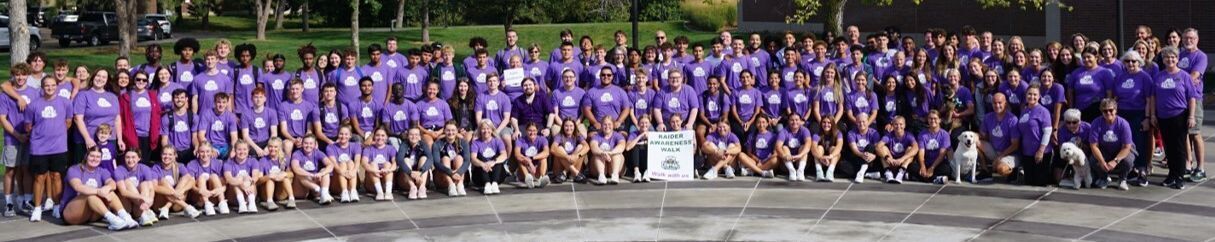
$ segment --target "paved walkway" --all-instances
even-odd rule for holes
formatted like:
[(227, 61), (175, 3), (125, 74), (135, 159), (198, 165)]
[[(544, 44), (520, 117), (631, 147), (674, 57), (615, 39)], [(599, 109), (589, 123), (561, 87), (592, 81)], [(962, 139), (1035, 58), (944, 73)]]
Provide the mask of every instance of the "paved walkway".
[[(506, 187), (503, 195), (483, 196), (475, 192), (468, 197), (450, 198), (433, 192), (429, 200), (409, 201), (398, 195), (396, 201), (340, 204), (322, 208), (310, 202), (302, 202), (299, 209), (248, 215), (225, 215), (195, 219), (176, 217), (147, 228), (116, 232), (107, 231), (100, 223), (90, 226), (61, 226), (52, 218), (40, 223), (28, 223), (25, 217), (0, 218), (0, 241), (20, 240), (35, 241), (274, 241), (329, 240), (376, 241), (392, 240), (443, 241), (719, 240), (805, 241), (810, 240), (875, 241), (1077, 241), (1215, 241), (1215, 182), (1192, 184), (1182, 191), (1157, 186), (1134, 187), (1129, 191), (1016, 186), (1001, 184), (951, 184), (942, 186), (918, 183), (895, 185), (875, 183), (791, 183), (778, 179), (740, 178), (729, 180), (682, 182), (661, 182), (607, 186), (564, 184), (529, 190)], [(1215, 132), (1215, 126), (1205, 126), (1207, 133)], [(1207, 161), (1215, 156), (1208, 152)]]

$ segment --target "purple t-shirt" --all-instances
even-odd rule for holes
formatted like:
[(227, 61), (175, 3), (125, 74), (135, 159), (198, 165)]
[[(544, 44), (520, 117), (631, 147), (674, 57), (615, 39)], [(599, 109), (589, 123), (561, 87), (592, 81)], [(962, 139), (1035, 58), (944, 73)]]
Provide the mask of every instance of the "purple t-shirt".
[(881, 141), (891, 153), (890, 155), (893, 157), (901, 157), (905, 155), (912, 144), (917, 143), (916, 139), (910, 134), (905, 134), (900, 137), (893, 132), (891, 132), (883, 137)]
[(237, 68), (233, 69), (236, 80), (233, 88), (234, 90), (234, 110), (241, 111), (248, 110), (251, 106), (251, 98), (253, 89), (257, 87), (257, 80), (253, 77), (256, 75), (260, 75), (260, 70), (255, 67), (251, 66), (246, 68)]
[[(1208, 67), (1208, 59), (1206, 53), (1200, 50), (1192, 51), (1183, 47), (1178, 56), (1179, 60), (1177, 67), (1188, 73), (1198, 72), (1200, 81), (1203, 77)], [(1195, 88), (1202, 91), (1202, 82)]]
[(997, 117), (997, 113), (991, 112), (984, 116), (981, 125), (981, 131), (984, 136), (997, 152), (1003, 151), (1012, 145), (1012, 141), (1019, 138), (1017, 126), (1018, 118), (1010, 113), (1006, 113), (1002, 119)]
[(191, 63), (182, 63), (179, 61), (175, 61), (171, 64), (175, 66), (171, 69), (176, 69), (176, 73), (174, 73), (174, 83), (183, 83), (187, 85), (193, 82), (196, 75), (203, 70), (197, 68), (199, 63), (189, 62)]
[(777, 142), (783, 144), (793, 153), (797, 153), (802, 146), (813, 142), (813, 138), (808, 129), (801, 127), (796, 127), (797, 131), (791, 131), (787, 128), (781, 128)]
[(1109, 83), (1113, 82), (1114, 77), (1114, 73), (1105, 68), (1099, 67), (1092, 69), (1087, 69), (1082, 67), (1077, 69), (1067, 77), (1068, 89), (1073, 91), (1074, 94), (1071, 106), (1082, 110), (1098, 102), (1106, 96), (1106, 88), (1112, 86)]
[(717, 132), (711, 132), (705, 136), (705, 141), (714, 145), (719, 151), (723, 151), (731, 145), (741, 145), (739, 138), (732, 133), (728, 132), (724, 135)]
[(775, 88), (764, 92), (763, 97), (763, 104), (764, 106), (763, 111), (770, 117), (778, 117), (784, 114), (784, 107), (783, 103), (784, 99), (783, 90), (779, 88)]
[(563, 119), (568, 118), (578, 118), (581, 114), (581, 108), (580, 103), (585, 93), (583, 89), (575, 86), (568, 90), (564, 87), (555, 89), (552, 96), (552, 103), (556, 105), (559, 117)]
[(311, 152), (306, 152), (302, 149), (293, 152), (295, 153), (290, 157), (295, 165), (297, 161), (299, 166), (302, 170), (307, 172), (314, 173), (319, 171), (324, 168), (326, 164), (324, 162), (325, 154), (319, 150), (315, 150)]
[[(545, 84), (551, 87), (558, 87), (564, 85), (562, 84), (563, 72), (566, 70), (572, 70), (576, 79), (583, 71), (583, 67), (581, 63), (572, 59), (567, 63), (562, 63), (558, 61), (553, 62), (548, 66), (545, 80), (546, 80)], [(575, 81), (575, 85), (579, 85), (579, 82)]]
[(238, 160), (237, 158), (233, 158), (224, 163), (223, 167), (224, 175), (230, 174), (235, 177), (246, 176), (252, 177), (254, 172), (259, 170), (260, 164), (256, 158), (247, 157), (243, 160)]
[[(456, 87), (457, 76), (455, 67), (449, 64), (445, 65), (444, 64), (440, 64), (435, 67), (435, 70), (438, 72), (435, 74), (439, 75), (438, 81), (440, 89), (438, 97), (446, 99), (451, 97)], [(422, 96), (417, 99), (422, 99)]]
[(359, 101), (352, 103), (347, 103), (346, 106), (347, 113), (346, 117), (357, 120), (359, 124), (359, 128), (365, 132), (372, 132), (375, 126), (377, 119), (376, 114), (380, 114), (382, 107), (382, 102), (378, 102), (374, 100), (364, 101), (360, 99)]
[(689, 85), (697, 93), (701, 93), (708, 88), (707, 79), (713, 73), (709, 73), (713, 70), (713, 64), (705, 60), (700, 62), (690, 62), (684, 65), (683, 66), (685, 85)]
[(949, 134), (949, 132), (943, 129), (938, 129), (937, 132), (933, 132), (926, 129), (918, 136), (919, 146), (924, 151), (925, 166), (931, 166), (937, 157), (944, 155), (948, 155), (950, 150), (951, 144)]
[(193, 172), (189, 171), (187, 166), (181, 164), (177, 164), (174, 160), (172, 163), (175, 163), (176, 171), (171, 168), (165, 167), (162, 163), (158, 163), (152, 166), (151, 171), (155, 176), (158, 176), (160, 181), (169, 183), (170, 186), (176, 186), (176, 184), (181, 177), (192, 176)]
[(149, 95), (151, 94), (145, 90), (143, 93), (137, 93), (133, 91), (127, 93), (131, 96), (131, 108), (136, 135), (142, 137), (147, 137), (149, 134), (151, 122), (151, 114), (152, 102), (156, 102), (155, 97)]
[(548, 139), (541, 135), (537, 135), (536, 139), (531, 139), (526, 137), (522, 137), (516, 140), (515, 145), (525, 156), (529, 157), (533, 157), (546, 149), (549, 145)]
[[(316, 69), (305, 72), (301, 70), (297, 71), (295, 75), (302, 81), (304, 90), (302, 94), (303, 99), (312, 102), (319, 99), (319, 95), (321, 83), (323, 77)], [(284, 102), (288, 101), (284, 95)], [(287, 86), (289, 89), (290, 85)]]
[(114, 167), (116, 166), (115, 161), (116, 156), (119, 155), (117, 144), (117, 141), (104, 141), (104, 142), (98, 140), (97, 145), (99, 149), (101, 154), (101, 162), (99, 166), (103, 169), (113, 171)]
[(723, 92), (719, 92), (716, 96), (708, 92), (704, 92), (701, 96), (702, 105), (700, 106), (704, 107), (703, 115), (711, 121), (716, 122), (728, 117), (729, 112), (733, 107), (733, 101), (731, 97)]
[(774, 152), (778, 136), (778, 133), (765, 130), (764, 131), (751, 134), (747, 141), (746, 147), (749, 152), (753, 154), (762, 161), (768, 159)]
[(294, 137), (301, 137), (306, 134), (309, 127), (309, 114), (317, 107), (311, 102), (302, 100), (298, 103), (294, 103), (290, 101), (284, 101), (279, 105), (278, 114), (281, 122), (285, 122), (287, 131)]
[[(1131, 145), (1134, 151), (1134, 144), (1131, 137), (1132, 130), (1130, 124), (1124, 119), (1117, 116), (1113, 123), (1107, 122), (1104, 117), (1099, 117), (1091, 123), (1091, 131), (1086, 139), (1091, 144), (1098, 144), (1100, 150), (1108, 152), (1116, 152), (1122, 149), (1123, 145)], [(1111, 160), (1114, 157), (1104, 157)]]
[[(1031, 156), (1035, 154), (1041, 146), (1041, 140), (1045, 138), (1049, 138), (1049, 134), (1043, 134), (1043, 128), (1052, 126), (1052, 122), (1050, 112), (1045, 108), (1040, 105), (1036, 105), (1032, 107), (1027, 107), (1018, 119), (1018, 123), (1017, 128), (1020, 135), (1020, 149), (1023, 155)], [(1049, 143), (1043, 153), (1048, 154), (1052, 153), (1051, 146)]]
[[(665, 90), (668, 86), (669, 80), (669, 75), (671, 71), (677, 71), (682, 70), (682, 66), (677, 62), (673, 61), (665, 64), (660, 63), (653, 65), (652, 69), (650, 70), (653, 75), (658, 78), (653, 80), (658, 82), (659, 86)], [(686, 75), (685, 78), (686, 81)]]
[(325, 154), (339, 164), (347, 162), (354, 162), (357, 155), (360, 155), (363, 149), (360, 143), (354, 142), (347, 142), (347, 144), (344, 148), (335, 142), (335, 143), (329, 145), (325, 149)]
[(212, 110), (204, 110), (198, 115), (196, 124), (193, 129), (194, 132), (203, 132), (205, 136), (213, 145), (220, 146), (227, 146), (231, 141), (229, 139), (231, 132), (238, 132), (237, 119), (232, 112), (218, 113)]
[(472, 153), (482, 161), (490, 161), (495, 159), (501, 155), (507, 155), (505, 145), (501, 139), (491, 137), (489, 140), (484, 140), (479, 137), (476, 137), (470, 143), (470, 148)]
[(485, 93), (488, 89), (487, 78), (488, 74), (493, 73), (497, 73), (497, 69), (492, 66), (493, 65), (488, 65), (483, 68), (478, 68), (474, 65), (475, 66), (466, 66), (468, 75), (472, 81), (474, 89), (478, 93)]
[(749, 59), (731, 58), (722, 61), (718, 66), (714, 73), (716, 75), (723, 78), (726, 87), (732, 90), (736, 90), (742, 88), (742, 83), (740, 77), (741, 71), (750, 69), (750, 63)]
[[(418, 120), (418, 114), (413, 103), (407, 100), (402, 100), (402, 104), (398, 104), (391, 102), (387, 102), (379, 114), (380, 121), (387, 125), (388, 130), (390, 133), (397, 134), (406, 132), (412, 125), (414, 121)], [(365, 131), (369, 131), (367, 128)]]
[(278, 105), (285, 100), (285, 95), (289, 82), (292, 77), (292, 73), (284, 71), (277, 72), (279, 73), (269, 72), (264, 72), (259, 75), (259, 83), (262, 83), (265, 87), (267, 100), (266, 105), (276, 110)]
[(437, 99), (433, 100), (422, 100), (416, 104), (416, 115), (421, 125), (426, 128), (438, 127), (442, 127), (447, 120), (452, 120), (452, 116), (451, 111), (447, 103), (442, 100)]
[(192, 145), (192, 127), (194, 127), (194, 123), (193, 116), (187, 112), (179, 115), (171, 112), (163, 116), (161, 123), (161, 135), (167, 137), (170, 144), (177, 150), (188, 150)]
[(30, 138), (30, 155), (47, 155), (67, 152), (67, 139), (68, 129), (66, 123), (70, 118), (69, 111), (72, 110), (73, 105), (65, 98), (54, 96), (49, 101), (41, 97), (33, 97), (24, 114), (24, 119), (32, 125), (32, 130)]
[(575, 137), (571, 138), (568, 138), (563, 135), (555, 135), (554, 138), (553, 143), (561, 146), (567, 154), (575, 151), (581, 144), (581, 142), (585, 140), (585, 138), (575, 134)]
[(525, 75), (534, 79), (541, 90), (548, 90), (551, 86), (547, 80), (547, 76), (549, 64), (550, 63), (542, 61), (534, 60), (529, 60), (533, 62), (528, 63), (524, 63)]
[(839, 101), (845, 97), (842, 89), (838, 91), (829, 87), (825, 87), (815, 95), (815, 104), (819, 109), (819, 113), (824, 117), (832, 116), (839, 112)]
[[(348, 68), (343, 66), (330, 72), (327, 79), (329, 83), (334, 83), (336, 86), (338, 102), (347, 103), (357, 100), (361, 95), (359, 80), (363, 77), (368, 74), (367, 71), (361, 68)], [(308, 100), (319, 100), (317, 99), (305, 99)]]
[(794, 113), (803, 116), (805, 119), (811, 108), (812, 102), (814, 98), (814, 90), (806, 88), (790, 88), (792, 89), (787, 89), (784, 95), (783, 101), (788, 109)]
[(601, 151), (610, 151), (617, 147), (617, 144), (624, 145), (625, 137), (621, 134), (617, 132), (599, 132), (601, 133), (592, 136), (592, 141), (598, 142), (598, 146)]
[(763, 106), (763, 100), (762, 102), (763, 94), (758, 89), (754, 88), (742, 89), (734, 91), (733, 100), (733, 104), (736, 109), (740, 119), (743, 122), (749, 121), (757, 112), (757, 108)]
[(789, 89), (796, 87), (795, 73), (800, 68), (796, 66), (783, 66), (780, 72), (782, 79), (781, 84), (782, 88)]
[[(1067, 142), (1072, 142), (1078, 146), (1083, 144), (1088, 141), (1090, 133), (1091, 127), (1090, 123), (1083, 121), (1079, 121), (1079, 127), (1077, 130), (1073, 131), (1069, 129), (1065, 126), (1061, 128), (1058, 133), (1057, 137), (1060, 144)], [(1086, 148), (1086, 146), (1081, 146), (1082, 150)]]
[(215, 95), (222, 92), (232, 94), (232, 88), (233, 82), (230, 76), (218, 73), (214, 75), (203, 73), (196, 76), (196, 80), (190, 86), (190, 94), (197, 98), (198, 110), (212, 110), (215, 103)]
[(180, 83), (172, 82), (160, 87), (158, 94), (157, 101), (159, 101), (163, 112), (167, 112), (172, 110), (173, 106), (172, 93), (177, 90), (187, 90), (188, 94), (188, 89)]
[(137, 186), (140, 183), (147, 181), (155, 181), (159, 179), (159, 174), (146, 165), (140, 164), (136, 164), (134, 168), (127, 167), (125, 164), (112, 170), (113, 179), (117, 182), (130, 182)]
[(1053, 109), (1055, 104), (1059, 104), (1066, 103), (1066, 99), (1065, 92), (1063, 85), (1055, 84), (1048, 88), (1044, 87), (1042, 88), (1039, 103), (1049, 109)]
[[(362, 73), (367, 77), (371, 77), (373, 84), (372, 98), (378, 103), (381, 102), (387, 98), (389, 89), (395, 79), (396, 71), (389, 68), (385, 65), (380, 65), (372, 66), (368, 64), (361, 67), (362, 69)], [(361, 89), (358, 95), (361, 96)]]
[(661, 110), (665, 120), (669, 120), (674, 115), (682, 116), (685, 123), (693, 121), (693, 117), (689, 117), (691, 110), (700, 108), (700, 103), (697, 98), (698, 96), (691, 87), (684, 85), (677, 91), (671, 90), (657, 96), (655, 99), (654, 109)]
[[(98, 168), (88, 171), (85, 169), (86, 164), (78, 164), (69, 168), (64, 180), (62, 197), (61, 201), (71, 201), (79, 194), (70, 183), (71, 180), (79, 180), (82, 185), (96, 189), (104, 186), (108, 182), (113, 182), (112, 172), (104, 169)], [(68, 203), (64, 202), (59, 206), (64, 206)]]
[(632, 113), (633, 117), (638, 118), (645, 114), (650, 113), (653, 104), (655, 99), (658, 95), (658, 92), (651, 89), (646, 88), (644, 93), (633, 90), (628, 92), (629, 99), (632, 103), (633, 111)]
[(997, 87), (998, 92), (1003, 93), (1006, 97), (1007, 102), (1009, 108), (1016, 107), (1020, 107), (1024, 105), (1025, 95), (1028, 89), (1028, 84), (1021, 82), (1015, 87), (1007, 83), (1009, 82), (1003, 82)]
[(1189, 108), (1189, 99), (1201, 99), (1200, 90), (1193, 86), (1190, 75), (1182, 70), (1175, 73), (1169, 73), (1166, 71), (1162, 71), (1155, 76), (1153, 85), (1148, 89), (1148, 95), (1155, 98), (1155, 104), (1156, 116), (1161, 119), (1165, 119), (1175, 117), (1184, 113)]
[[(0, 97), (0, 114), (5, 115), (7, 120), (13, 128), (16, 133), (21, 134), (28, 134), (24, 127), (27, 122), (25, 115), (18, 109), (16, 99), (5, 97)], [(37, 99), (41, 97), (40, 90), (32, 87), (25, 87), (24, 89), (16, 91), (28, 105), (33, 99)], [(11, 133), (5, 132), (4, 139), (6, 144), (16, 144), (17, 140)]]
[(201, 160), (196, 159), (192, 161), (187, 164), (187, 170), (192, 173), (191, 175), (199, 180), (203, 180), (208, 179), (212, 176), (218, 177), (222, 179), (223, 164), (221, 163), (224, 161), (216, 160), (211, 160), (208, 164), (204, 165)]
[(1154, 84), (1152, 77), (1145, 71), (1141, 71), (1134, 73), (1123, 73), (1116, 78), (1113, 84), (1112, 89), (1117, 100), (1119, 109), (1131, 111), (1141, 111), (1145, 110), (1147, 102), (1147, 92), (1145, 89)]
[(276, 128), (279, 123), (279, 119), (278, 112), (268, 107), (263, 107), (260, 112), (255, 108), (250, 109), (249, 111), (242, 114), (240, 122), (239, 122), (242, 129), (247, 129), (250, 137), (255, 142), (265, 142), (269, 140), (271, 130)]
[(855, 129), (848, 132), (846, 142), (847, 142), (855, 146), (858, 150), (862, 152), (876, 144), (876, 143), (881, 141), (881, 137), (875, 129), (870, 128), (864, 133), (860, 133), (859, 129)]
[[(354, 152), (361, 152), (360, 155), (365, 159), (367, 159), (370, 164), (375, 165), (379, 168), (381, 168), (393, 161), (393, 159), (397, 157), (398, 149), (390, 145), (386, 145), (382, 147), (368, 146), (363, 148), (359, 151), (351, 151)], [(355, 147), (355, 145), (351, 145), (351, 147)]]
[(401, 83), (404, 87), (404, 95), (407, 99), (416, 100), (422, 97), (426, 85), (427, 85), (429, 78), (429, 71), (423, 65), (413, 66), (414, 67), (406, 66), (398, 68), (395, 75), (396, 83)]
[(600, 86), (594, 87), (588, 90), (581, 101), (584, 107), (589, 106), (591, 108), (596, 120), (601, 120), (605, 117), (619, 118), (624, 109), (632, 105), (627, 94), (619, 87), (612, 85), (607, 86)]
[(279, 172), (284, 172), (289, 171), (288, 169), (290, 165), (286, 160), (280, 161), (273, 160), (269, 157), (265, 157), (260, 160), (259, 165), (259, 169), (265, 174), (273, 174)]
[(475, 111), (482, 113), (482, 119), (488, 119), (496, 126), (507, 120), (505, 120), (506, 114), (511, 112), (511, 98), (503, 92), (498, 91), (492, 94), (486, 93), (482, 93), (478, 96)]
[[(116, 95), (109, 92), (90, 89), (81, 91), (78, 93), (76, 98), (71, 106), (73, 109), (73, 114), (82, 116), (86, 125), (89, 134), (94, 134), (97, 127), (102, 124), (107, 124), (113, 128), (117, 128), (116, 121), (120, 111), (118, 99)], [(111, 138), (116, 140), (116, 135), (112, 135)], [(72, 133), (79, 135), (77, 131)]]
[(336, 137), (339, 129), (342, 122), (348, 118), (348, 112), (345, 107), (340, 104), (336, 103), (332, 106), (327, 106), (319, 105), (309, 113), (309, 123), (319, 122), (321, 125), (321, 132), (328, 137)]
[[(871, 91), (862, 93), (863, 92), (854, 91), (847, 96), (846, 104), (846, 108), (855, 115), (858, 115), (862, 113), (867, 114), (872, 114), (876, 107), (878, 100), (875, 93)], [(873, 114), (869, 116), (873, 119)]]

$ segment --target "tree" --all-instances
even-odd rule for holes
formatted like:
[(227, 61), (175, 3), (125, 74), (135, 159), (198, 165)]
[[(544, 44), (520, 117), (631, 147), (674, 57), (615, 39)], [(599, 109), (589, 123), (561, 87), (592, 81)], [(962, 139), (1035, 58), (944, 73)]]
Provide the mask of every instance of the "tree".
[[(819, 11), (825, 9), (827, 16), (825, 25), (828, 31), (836, 33), (837, 35), (842, 34), (844, 8), (849, 0), (792, 0), (794, 7), (794, 13), (786, 17), (786, 22), (801, 24), (812, 17), (817, 15)], [(1011, 7), (1015, 5), (1023, 9), (1032, 9), (1040, 10), (1048, 4), (1055, 4), (1061, 7), (1066, 6), (1058, 0), (974, 0), (984, 8), (1004, 8)], [(861, 0), (863, 3), (880, 6), (889, 6), (896, 0)], [(920, 4), (923, 0), (908, 0), (916, 4)], [(713, 0), (704, 0), (710, 2)]]
[(138, 40), (136, 26), (136, 20), (137, 4), (139, 0), (115, 0), (115, 6), (116, 14), (118, 18), (118, 30), (120, 42), (119, 47), (119, 56), (129, 56), (130, 51), (136, 47)]
[(266, 40), (266, 26), (268, 23), (269, 16), (273, 6), (272, 2), (276, 0), (254, 0), (255, 13), (256, 15), (257, 32), (256, 36), (257, 40)]
[(359, 7), (361, 0), (355, 0), (351, 2), (352, 12), (350, 17), (351, 21), (351, 49), (357, 53), (360, 47), (359, 40)]
[(305, 32), (309, 32), (310, 28), (310, 1), (306, 0), (305, 0), (302, 5), (302, 31)]
[(275, 14), (276, 23), (275, 30), (283, 30), (284, 11), (288, 8), (287, 6), (288, 4), (286, 0), (278, 0), (278, 4), (276, 5), (274, 14)]
[(11, 53), (10, 58), (10, 63), (21, 63), (25, 61), (30, 51), (30, 42), (28, 25), (27, 20), (27, 7), (26, 0), (9, 0), (8, 13), (10, 17), (9, 25), (10, 35), (10, 49)]
[[(429, 0), (421, 0), (422, 14), (423, 18), (421, 23), (422, 41), (425, 45), (430, 43), (430, 32), (429, 34), (430, 21)], [(398, 19), (398, 24), (400, 21)]]
[[(398, 0), (398, 2), (396, 12), (395, 22), (393, 23), (393, 27), (398, 29), (403, 27), (405, 8), (405, 4), (406, 0)], [(425, 4), (425, 0), (422, 0), (423, 4), (424, 6)]]

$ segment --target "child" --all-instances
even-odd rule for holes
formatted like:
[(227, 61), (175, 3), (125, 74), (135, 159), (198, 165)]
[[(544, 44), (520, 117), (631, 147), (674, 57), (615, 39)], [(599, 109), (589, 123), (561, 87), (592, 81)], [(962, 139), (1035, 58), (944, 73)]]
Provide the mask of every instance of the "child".
[(96, 144), (100, 149), (102, 162), (100, 167), (112, 173), (117, 166), (117, 162), (115, 158), (118, 154), (117, 142), (111, 142), (110, 140), (112, 133), (112, 127), (108, 124), (100, 124), (96, 130), (94, 138), (97, 139)]

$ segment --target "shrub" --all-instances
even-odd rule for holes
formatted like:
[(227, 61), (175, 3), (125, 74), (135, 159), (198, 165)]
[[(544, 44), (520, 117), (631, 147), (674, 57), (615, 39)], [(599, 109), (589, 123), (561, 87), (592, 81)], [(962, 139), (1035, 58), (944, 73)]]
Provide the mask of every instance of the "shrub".
[(685, 0), (680, 4), (681, 8), (689, 26), (694, 29), (709, 31), (716, 31), (737, 26), (737, 0)]

